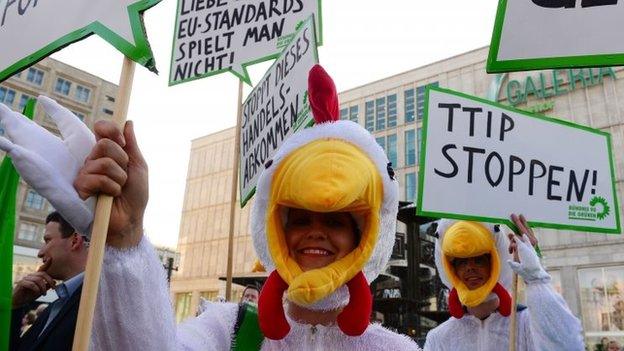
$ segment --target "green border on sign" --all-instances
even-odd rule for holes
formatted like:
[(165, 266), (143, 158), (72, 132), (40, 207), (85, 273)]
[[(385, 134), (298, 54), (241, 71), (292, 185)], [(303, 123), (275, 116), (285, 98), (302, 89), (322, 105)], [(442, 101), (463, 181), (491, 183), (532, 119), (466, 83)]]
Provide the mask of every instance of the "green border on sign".
[(38, 62), (55, 52), (69, 45), (85, 38), (93, 34), (96, 34), (108, 42), (125, 55), (134, 61), (144, 66), (150, 70), (156, 73), (155, 61), (147, 37), (144, 27), (142, 15), (145, 11), (158, 4), (161, 0), (143, 0), (135, 3), (127, 7), (129, 19), (131, 26), (136, 46), (133, 45), (104, 25), (98, 21), (96, 21), (80, 29), (74, 31), (48, 44), (44, 47), (17, 62), (0, 72), (0, 82)]
[[(242, 192), (242, 159), (239, 159), (239, 183), (238, 185), (240, 197), (240, 205), (242, 209), (255, 193), (256, 187), (254, 186), (246, 196)], [(316, 28), (313, 14), (304, 21), (305, 24), (296, 31), (293, 37), (284, 48), (289, 46), (298, 35), (306, 26), (307, 22), (311, 22), (312, 29), (316, 37)], [(294, 127), (300, 127), (293, 130), (293, 134), (302, 129), (312, 126), (314, 122), (311, 111), (306, 115), (307, 121), (305, 119)], [(314, 62), (319, 64), (318, 49), (317, 45), (313, 45)], [(243, 103), (243, 107), (251, 97), (251, 93)], [(272, 70), (276, 63), (275, 63), (266, 71), (269, 72)], [(285, 53), (283, 50), (278, 57)], [(266, 73), (263, 77), (260, 81), (264, 80)], [(234, 132), (239, 133), (242, 131), (240, 130)]]
[(499, 0), (492, 38), (487, 61), (486, 70), (489, 73), (493, 73), (534, 70), (546, 69), (569, 68), (602, 67), (600, 66), (617, 66), (624, 65), (624, 53), (571, 56), (508, 60), (499, 60), (498, 56), (507, 5), (508, 0)]
[(619, 205), (616, 189), (616, 181), (611, 142), (611, 137), (609, 133), (599, 130), (594, 129), (565, 120), (545, 116), (532, 113), (491, 101), (451, 90), (437, 87), (427, 86), (425, 96), (425, 106), (423, 120), (423, 127), (424, 131), (421, 143), (418, 189), (417, 207), (416, 211), (417, 215), (427, 217), (461, 219), (505, 224), (511, 228), (516, 228), (512, 221), (508, 218), (485, 217), (455, 213), (451, 213), (427, 211), (422, 210), (423, 195), (425, 190), (424, 183), (426, 164), (425, 166), (428, 130), (429, 108), (429, 98), (431, 90), (449, 94), (506, 110), (523, 115), (527, 117), (534, 118), (600, 135), (605, 137), (609, 156), (610, 167), (614, 205), (613, 211), (616, 221), (616, 228), (604, 228), (552, 223), (528, 221), (532, 226), (539, 227), (557, 229), (571, 229), (575, 230), (599, 233), (620, 234), (621, 230)]
[[(246, 67), (259, 63), (278, 58), (282, 52), (281, 50), (273, 54), (250, 61), (241, 64), (244, 75), (242, 75), (235, 71), (229, 68), (208, 72), (202, 75), (196, 76), (183, 80), (172, 82), (172, 63), (174, 59), (175, 43), (175, 39), (178, 35), (178, 27), (177, 25), (180, 13), (180, 0), (177, 1), (176, 16), (174, 24), (174, 36), (172, 41), (171, 60), (169, 67), (169, 72), (168, 85), (172, 86), (208, 77), (226, 72), (230, 72), (249, 85), (253, 87), (253, 86)], [(318, 14), (319, 14), (317, 31), (315, 35), (317, 42), (317, 47), (322, 45), (322, 13), (321, 0), (317, 0)]]

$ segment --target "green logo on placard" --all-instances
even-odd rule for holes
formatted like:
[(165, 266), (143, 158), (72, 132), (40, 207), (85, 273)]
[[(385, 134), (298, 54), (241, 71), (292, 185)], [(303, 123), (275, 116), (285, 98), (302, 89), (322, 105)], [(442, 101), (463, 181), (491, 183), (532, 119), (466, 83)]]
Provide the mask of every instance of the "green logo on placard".
[(588, 206), (570, 205), (568, 211), (568, 218), (572, 219), (589, 221), (604, 220), (610, 213), (610, 207), (606, 199), (600, 196), (594, 196), (590, 201)]

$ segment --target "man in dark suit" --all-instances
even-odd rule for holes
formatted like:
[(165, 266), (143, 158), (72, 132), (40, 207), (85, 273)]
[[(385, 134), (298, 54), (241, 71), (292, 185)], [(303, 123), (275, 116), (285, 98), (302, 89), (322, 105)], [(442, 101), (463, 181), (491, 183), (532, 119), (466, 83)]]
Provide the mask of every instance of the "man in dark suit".
[[(38, 271), (25, 277), (16, 284), (13, 291), (13, 311), (11, 331), (11, 350), (21, 351), (40, 350), (71, 350), (78, 310), (88, 250), (88, 243), (85, 237), (78, 233), (56, 211), (49, 214), (46, 220), (46, 228), (44, 236), (44, 245), (37, 255), (42, 259), (43, 264)], [(20, 322), (24, 314), (28, 312), (30, 304), (50, 289), (54, 289), (59, 297), (37, 319), (27, 332), (20, 337)], [(58, 285), (55, 280), (64, 282)]]

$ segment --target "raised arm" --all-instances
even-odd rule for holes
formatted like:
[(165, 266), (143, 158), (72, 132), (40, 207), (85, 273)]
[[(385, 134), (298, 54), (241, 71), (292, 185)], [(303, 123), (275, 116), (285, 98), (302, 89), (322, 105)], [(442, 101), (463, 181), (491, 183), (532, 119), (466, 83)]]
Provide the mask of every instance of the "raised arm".
[(214, 306), (198, 318), (194, 318), (178, 327), (175, 322), (164, 270), (151, 244), (143, 235), (143, 217), (148, 198), (148, 170), (135, 138), (132, 121), (127, 123), (123, 133), (112, 122), (98, 122), (95, 127), (97, 142), (74, 181), (74, 185), (82, 199), (102, 192), (114, 197), (108, 233), (106, 251), (98, 295), (91, 346), (92, 350), (192, 350), (221, 349), (229, 343), (236, 316), (237, 305)]
[(544, 270), (534, 249), (531, 245), (528, 237), (525, 233), (522, 237), (510, 237), (515, 241), (520, 262), (509, 262), (511, 268), (523, 278), (526, 284), (526, 300), (529, 316), (530, 338), (533, 342), (536, 349), (551, 350), (584, 350), (581, 322), (571, 312), (563, 299), (552, 287), (550, 283), (551, 279), (550, 275)]

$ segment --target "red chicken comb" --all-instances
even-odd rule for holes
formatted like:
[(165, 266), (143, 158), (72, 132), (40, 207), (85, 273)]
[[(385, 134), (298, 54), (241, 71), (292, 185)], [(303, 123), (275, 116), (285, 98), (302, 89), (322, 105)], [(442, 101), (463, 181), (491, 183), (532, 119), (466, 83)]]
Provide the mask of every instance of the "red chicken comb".
[(314, 119), (317, 124), (326, 122), (337, 121), (339, 118), (339, 106), (337, 93), (335, 85), (332, 79), (321, 65), (316, 64), (309, 72), (308, 83), (308, 96)]

